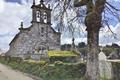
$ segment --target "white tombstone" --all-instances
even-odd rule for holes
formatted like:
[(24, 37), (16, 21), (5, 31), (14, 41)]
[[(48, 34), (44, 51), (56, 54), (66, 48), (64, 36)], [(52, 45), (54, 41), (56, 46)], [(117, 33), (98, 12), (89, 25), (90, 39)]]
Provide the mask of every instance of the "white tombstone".
[(106, 56), (102, 50), (102, 49), (101, 47), (101, 52), (99, 54), (99, 66), (100, 76), (101, 78), (110, 79), (112, 78), (111, 73), (112, 73), (111, 68), (111, 63), (107, 61), (107, 57)]
[(103, 61), (101, 60), (106, 61), (107, 59), (107, 58), (105, 54), (101, 51), (99, 54), (99, 61)]

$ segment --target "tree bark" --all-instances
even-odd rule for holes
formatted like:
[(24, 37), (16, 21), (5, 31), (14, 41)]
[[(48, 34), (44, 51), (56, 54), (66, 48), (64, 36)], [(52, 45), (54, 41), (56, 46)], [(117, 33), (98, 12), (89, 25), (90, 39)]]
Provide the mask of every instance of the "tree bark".
[(99, 41), (99, 31), (91, 30), (92, 31), (88, 31), (88, 36), (87, 37), (88, 41), (87, 39), (88, 43), (88, 48), (87, 61), (87, 65), (86, 78), (88, 80), (99, 80), (99, 68), (98, 57), (99, 49), (98, 45)]
[[(87, 60), (87, 64), (86, 75), (86, 79), (89, 80), (100, 80), (99, 73), (99, 65), (98, 61), (99, 47), (99, 31), (102, 26), (102, 13), (104, 9), (106, 1), (107, 0), (79, 0), (81, 1), (77, 2), (77, 5), (75, 2), (75, 6), (78, 7), (85, 5), (86, 5), (87, 8), (85, 20), (85, 24), (87, 28), (88, 29), (86, 29), (88, 33), (87, 34), (88, 49)], [(74, 0), (76, 1), (78, 0)]]
[(102, 19), (101, 14), (99, 14), (96, 12), (91, 12), (86, 16), (85, 23), (87, 27), (86, 31), (87, 29), (87, 37), (88, 49), (87, 60), (86, 79), (89, 80), (100, 80), (99, 73), (99, 64), (98, 60), (99, 48), (99, 31), (101, 27), (101, 17)]
[(87, 33), (88, 31), (87, 36), (88, 47), (87, 62), (86, 77), (87, 80), (100, 80), (99, 71), (99, 64), (98, 60), (99, 48), (99, 31), (102, 26), (102, 13), (104, 9), (104, 7), (106, 0), (96, 0), (95, 5), (92, 0), (90, 0), (88, 1), (86, 7), (87, 5), (87, 15), (85, 19), (85, 24), (87, 27)]

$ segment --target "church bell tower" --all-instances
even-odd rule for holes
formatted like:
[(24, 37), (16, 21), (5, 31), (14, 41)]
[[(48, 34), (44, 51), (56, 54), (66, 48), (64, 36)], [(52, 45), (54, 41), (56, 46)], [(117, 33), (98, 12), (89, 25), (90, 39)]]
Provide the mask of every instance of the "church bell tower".
[(50, 5), (47, 6), (45, 5), (43, 0), (41, 0), (39, 4), (37, 5), (35, 4), (35, 0), (33, 0), (33, 4), (31, 8), (32, 8), (32, 23), (36, 22), (40, 23), (51, 24), (51, 13), (52, 9), (50, 9)]

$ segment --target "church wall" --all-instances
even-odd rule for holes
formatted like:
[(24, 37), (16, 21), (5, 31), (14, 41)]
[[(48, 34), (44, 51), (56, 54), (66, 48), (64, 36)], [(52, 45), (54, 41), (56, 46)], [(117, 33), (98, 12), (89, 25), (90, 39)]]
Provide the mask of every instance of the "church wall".
[[(11, 55), (12, 53), (12, 56), (18, 56), (20, 54), (24, 54), (23, 51), (25, 51), (26, 47), (27, 48), (24, 44), (28, 36), (27, 37), (26, 33), (20, 33), (18, 38), (15, 39), (15, 42), (14, 40), (10, 46), (10, 50), (9, 51)], [(26, 35), (26, 36), (25, 37), (25, 35)]]
[[(49, 27), (48, 32), (48, 38), (49, 50), (60, 50), (60, 34), (58, 34), (55, 32)], [(58, 40), (59, 38), (59, 42)], [(58, 44), (59, 44), (59, 45), (58, 46)]]
[[(50, 7), (47, 7), (43, 4), (45, 3), (40, 3), (40, 4), (35, 6), (35, 4), (32, 5), (33, 12), (32, 19), (33, 17), (32, 21), (32, 25), (28, 28), (22, 28), (24, 27), (22, 23), (21, 24), (21, 28), (19, 28), (20, 32), (18, 36), (14, 38), (15, 40), (14, 39), (10, 45), (10, 50), (6, 53), (13, 56), (26, 55), (26, 54), (29, 55), (33, 54), (35, 51), (36, 50), (60, 50), (60, 34), (55, 31), (54, 30), (51, 26), (51, 11)], [(42, 5), (44, 7), (38, 8), (41, 6), (38, 5)], [(43, 22), (46, 20), (48, 22)], [(36, 12), (36, 9), (39, 10), (37, 11)], [(35, 7), (38, 6), (39, 6), (39, 7)], [(37, 13), (38, 12), (39, 12), (39, 14)], [(36, 20), (39, 19), (38, 21)]]
[[(43, 24), (37, 23), (33, 25), (30, 29), (31, 30), (25, 31), (21, 31), (18, 38), (13, 42), (12, 43), (10, 46), (10, 48), (9, 53), (14, 56), (17, 56), (23, 54), (23, 55), (28, 54), (33, 54), (35, 50), (36, 49), (40, 48), (42, 46), (46, 48), (47, 49), (48, 47), (46, 46), (49, 46), (49, 50), (60, 50), (60, 35), (54, 32), (50, 27), (50, 26)], [(44, 28), (44, 31), (42, 31), (42, 28)]]

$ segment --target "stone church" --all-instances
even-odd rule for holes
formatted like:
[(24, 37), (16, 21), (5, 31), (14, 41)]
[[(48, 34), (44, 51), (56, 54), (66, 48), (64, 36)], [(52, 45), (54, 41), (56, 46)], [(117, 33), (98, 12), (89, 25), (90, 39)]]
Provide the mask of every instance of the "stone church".
[(60, 40), (61, 34), (60, 32), (56, 32), (51, 26), (51, 13), (52, 9), (50, 9), (50, 5), (47, 6), (45, 5), (43, 0), (41, 0), (39, 4), (37, 5), (35, 4), (35, 0), (33, 0), (33, 4), (31, 8), (32, 8), (32, 23), (31, 21), (32, 25), (30, 27), (26, 28), (24, 28), (23, 23), (21, 23), (21, 27), (19, 28), (20, 32), (16, 35), (9, 45), (10, 45), (10, 49), (9, 50), (6, 54), (7, 55), (15, 57), (20, 57), (25, 58), (32, 56), (32, 58), (34, 58), (39, 59), (42, 55), (44, 58), (47, 57), (47, 51), (52, 50), (60, 50)]

